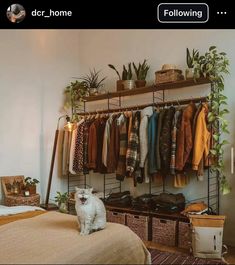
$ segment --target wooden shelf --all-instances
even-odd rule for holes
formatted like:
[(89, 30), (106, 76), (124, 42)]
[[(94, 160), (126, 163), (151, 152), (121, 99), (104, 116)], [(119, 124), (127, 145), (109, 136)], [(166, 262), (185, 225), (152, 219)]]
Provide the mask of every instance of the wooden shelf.
[(199, 78), (195, 83), (194, 79), (183, 80), (175, 82), (166, 83), (154, 85), (138, 88), (137, 88), (130, 90), (125, 90), (103, 94), (102, 94), (95, 96), (83, 97), (84, 101), (88, 102), (101, 100), (114, 98), (119, 97), (135, 95), (147, 93), (164, 90), (170, 90), (175, 89), (200, 85), (205, 84), (209, 84), (210, 82), (209, 80), (204, 78)]

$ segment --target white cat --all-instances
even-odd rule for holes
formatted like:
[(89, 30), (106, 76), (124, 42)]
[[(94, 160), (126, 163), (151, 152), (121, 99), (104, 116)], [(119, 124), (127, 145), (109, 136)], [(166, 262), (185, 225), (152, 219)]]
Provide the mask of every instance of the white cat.
[(75, 199), (76, 203), (75, 204), (76, 213), (77, 211), (78, 222), (80, 226), (80, 234), (83, 235), (87, 235), (91, 233), (105, 228), (106, 224), (106, 212), (105, 207), (103, 203), (99, 198), (92, 194), (93, 188), (87, 189), (76, 188)]

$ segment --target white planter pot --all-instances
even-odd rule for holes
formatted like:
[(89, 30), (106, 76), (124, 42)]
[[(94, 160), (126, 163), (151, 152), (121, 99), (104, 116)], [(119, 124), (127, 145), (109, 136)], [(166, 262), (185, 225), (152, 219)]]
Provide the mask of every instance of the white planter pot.
[(135, 88), (135, 80), (125, 80), (123, 81), (124, 89), (131, 89)]
[(186, 79), (190, 79), (194, 78), (194, 69), (192, 68), (187, 68), (185, 71), (185, 77)]

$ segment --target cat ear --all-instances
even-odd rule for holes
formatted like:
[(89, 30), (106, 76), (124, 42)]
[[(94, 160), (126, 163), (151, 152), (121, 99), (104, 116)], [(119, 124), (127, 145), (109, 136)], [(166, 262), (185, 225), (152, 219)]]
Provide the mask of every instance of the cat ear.
[(93, 189), (93, 188), (89, 188), (89, 191), (92, 195)]
[(75, 186), (75, 190), (76, 192), (80, 191), (80, 188), (76, 187)]

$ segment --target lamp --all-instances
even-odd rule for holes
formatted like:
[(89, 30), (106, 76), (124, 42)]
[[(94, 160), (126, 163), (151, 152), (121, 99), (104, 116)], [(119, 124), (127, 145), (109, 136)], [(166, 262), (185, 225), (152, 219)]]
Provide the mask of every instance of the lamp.
[(64, 127), (64, 129), (70, 132), (74, 130), (76, 128), (76, 124), (72, 123), (69, 116), (67, 115), (63, 115), (58, 118), (57, 127), (56, 131), (55, 132), (54, 142), (52, 155), (50, 169), (48, 183), (46, 197), (45, 203), (40, 205), (43, 208), (47, 210), (54, 210), (58, 208), (57, 205), (49, 203), (49, 199), (51, 187), (52, 178), (53, 174), (54, 165), (56, 152), (58, 139), (59, 131), (59, 125), (60, 121), (62, 118), (66, 118), (67, 123), (66, 124)]

